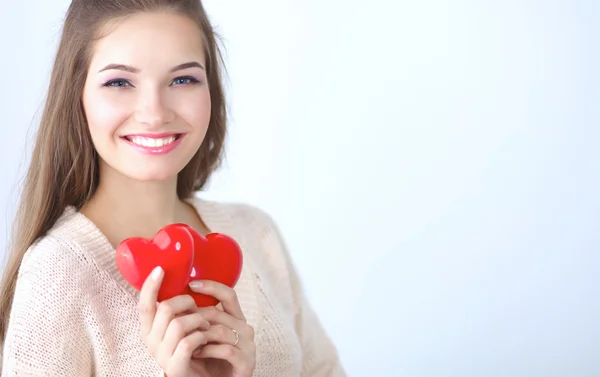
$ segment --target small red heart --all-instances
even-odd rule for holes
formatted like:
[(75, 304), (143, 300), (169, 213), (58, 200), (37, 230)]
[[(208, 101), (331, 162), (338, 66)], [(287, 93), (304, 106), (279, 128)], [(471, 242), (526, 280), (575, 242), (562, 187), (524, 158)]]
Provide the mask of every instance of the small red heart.
[[(243, 263), (243, 255), (239, 246), (235, 240), (225, 234), (217, 233), (213, 233), (209, 234), (205, 237), (187, 225), (181, 224), (192, 234), (194, 242), (194, 259), (191, 273), (190, 274), (190, 282), (194, 280), (212, 280), (223, 284), (232, 288), (236, 285), (240, 277)], [(185, 292), (193, 297), (198, 307), (214, 306), (218, 304), (218, 300), (211, 296), (200, 294), (193, 291), (187, 286)]]
[(116, 250), (116, 264), (124, 278), (135, 288), (140, 291), (145, 280), (155, 267), (161, 266), (165, 273), (158, 295), (158, 301), (162, 301), (183, 293), (189, 282), (190, 273), (194, 259), (194, 239), (187, 229), (177, 225), (168, 225), (157, 232), (152, 240), (135, 237), (129, 238), (120, 243)]
[(214, 297), (193, 292), (188, 285), (192, 280), (213, 280), (233, 288), (237, 283), (241, 274), (243, 259), (243, 255), (239, 246), (235, 240), (226, 235), (218, 233), (211, 233), (205, 237), (186, 224), (171, 224), (161, 229), (152, 240), (135, 237), (129, 238), (120, 243), (116, 250), (116, 264), (124, 278), (139, 292), (145, 280), (156, 266), (161, 266), (165, 272), (164, 278), (158, 295), (158, 302), (183, 294), (188, 294), (193, 297), (198, 307), (213, 306), (219, 302)]

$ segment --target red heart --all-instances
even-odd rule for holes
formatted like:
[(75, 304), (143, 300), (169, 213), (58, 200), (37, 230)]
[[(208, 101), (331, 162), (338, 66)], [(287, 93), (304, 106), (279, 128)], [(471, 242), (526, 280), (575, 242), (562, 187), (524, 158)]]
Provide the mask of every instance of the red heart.
[[(180, 224), (190, 231), (193, 237), (194, 243), (194, 258), (192, 270), (190, 274), (190, 281), (195, 280), (210, 280), (218, 282), (233, 288), (237, 283), (241, 274), (243, 259), (242, 251), (236, 241), (227, 235), (218, 233), (212, 233), (204, 237), (192, 228), (184, 224)], [(192, 291), (188, 286), (185, 292), (193, 297), (198, 307), (213, 306), (217, 304), (218, 300), (211, 296), (200, 294)]]
[(161, 229), (152, 240), (134, 237), (125, 240), (116, 248), (116, 261), (118, 268), (126, 280), (139, 291), (147, 277), (156, 266), (161, 266), (165, 272), (164, 278), (158, 296), (158, 302), (183, 294), (188, 294), (193, 297), (198, 307), (217, 305), (218, 300), (213, 297), (193, 292), (188, 285), (192, 280), (213, 280), (233, 288), (238, 281), (241, 274), (243, 258), (240, 247), (234, 239), (223, 234), (213, 232), (205, 237), (186, 224), (171, 224)]
[(194, 239), (187, 229), (177, 225), (170, 225), (160, 229), (152, 240), (135, 237), (129, 238), (120, 243), (116, 250), (116, 264), (121, 273), (130, 284), (139, 291), (147, 277), (156, 266), (161, 266), (165, 273), (158, 295), (158, 301), (162, 301), (183, 293), (189, 282), (189, 277), (194, 258)]

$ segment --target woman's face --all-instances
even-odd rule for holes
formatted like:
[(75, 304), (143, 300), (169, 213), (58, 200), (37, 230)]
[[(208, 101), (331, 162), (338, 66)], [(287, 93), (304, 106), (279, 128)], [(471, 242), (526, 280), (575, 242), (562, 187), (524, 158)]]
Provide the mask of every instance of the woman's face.
[(211, 102), (207, 80), (204, 48), (200, 30), (196, 24), (187, 17), (170, 13), (141, 13), (122, 21), (104, 37), (95, 43), (83, 94), (83, 104), (93, 142), (100, 157), (100, 169), (110, 169), (135, 180), (146, 181), (168, 180), (176, 177), (198, 150), (205, 137), (211, 114)]

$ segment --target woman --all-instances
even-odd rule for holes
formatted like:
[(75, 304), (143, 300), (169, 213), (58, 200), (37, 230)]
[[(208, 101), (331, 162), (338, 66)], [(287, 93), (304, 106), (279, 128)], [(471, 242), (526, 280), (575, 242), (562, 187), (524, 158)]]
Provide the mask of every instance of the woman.
[[(194, 376), (344, 376), (336, 351), (304, 297), (296, 273), (273, 221), (263, 212), (247, 205), (215, 203), (194, 198), (219, 163), (226, 130), (226, 109), (220, 75), (221, 61), (214, 34), (199, 0), (74, 0), (68, 11), (50, 83), (50, 87), (18, 215), (12, 253), (4, 274), (0, 305), (0, 333), (3, 344), (2, 376)], [(124, 239), (133, 236), (149, 238), (169, 223), (186, 223), (201, 233), (220, 232), (237, 239), (244, 253), (244, 268), (235, 290), (211, 280), (190, 285), (194, 291), (213, 296), (222, 303), (218, 307), (196, 308), (191, 297), (181, 295), (157, 304), (157, 294), (164, 271), (157, 269), (138, 292), (123, 279), (115, 264), (115, 247)]]

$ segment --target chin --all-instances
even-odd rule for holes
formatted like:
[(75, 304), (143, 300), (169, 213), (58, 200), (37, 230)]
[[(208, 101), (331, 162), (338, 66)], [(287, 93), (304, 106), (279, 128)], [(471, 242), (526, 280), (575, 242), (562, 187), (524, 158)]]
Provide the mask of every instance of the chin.
[[(112, 180), (114, 179), (119, 180), (118, 176), (131, 180), (141, 182), (156, 182), (171, 181), (177, 178), (178, 174), (183, 170), (193, 157), (192, 151), (182, 150), (185, 153), (173, 154), (170, 156), (143, 156), (119, 155), (115, 154), (111, 155), (111, 159), (101, 159), (101, 171), (104, 170), (105, 174), (101, 174), (105, 179)], [(112, 176), (116, 173), (116, 176)]]
[(152, 182), (169, 181), (176, 178), (180, 170), (175, 170), (171, 169), (165, 170), (155, 169), (157, 170), (143, 170), (131, 171), (123, 174), (133, 180), (144, 182)]
[(186, 165), (180, 166), (180, 164), (171, 163), (163, 164), (162, 163), (148, 166), (145, 166), (141, 164), (128, 164), (124, 166), (116, 164), (105, 164), (101, 165), (101, 171), (105, 172), (101, 175), (105, 180), (119, 182), (124, 178), (123, 184), (128, 181), (147, 182), (161, 182), (176, 179), (179, 173)]

